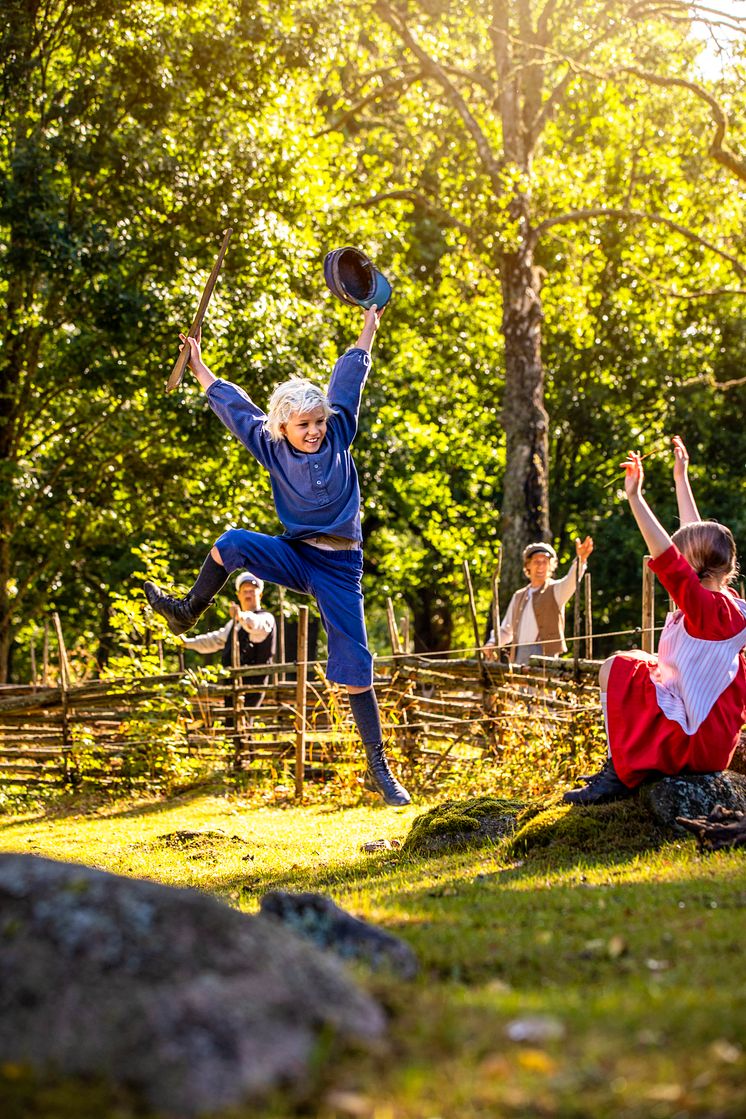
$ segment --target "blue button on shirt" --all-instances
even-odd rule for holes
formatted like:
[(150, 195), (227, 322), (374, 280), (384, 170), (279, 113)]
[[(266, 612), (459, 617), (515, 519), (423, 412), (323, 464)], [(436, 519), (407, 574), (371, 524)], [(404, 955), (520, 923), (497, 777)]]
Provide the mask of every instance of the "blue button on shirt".
[(212, 410), (269, 473), (277, 513), (285, 529), (284, 536), (297, 539), (322, 533), (335, 535), (361, 542), (360, 495), (358, 479), (350, 448), (356, 433), (362, 392), (371, 364), (370, 355), (363, 349), (353, 348), (340, 357), (334, 367), (328, 389), (329, 402), (338, 413), (329, 417), (326, 435), (318, 451), (311, 454), (298, 451), (285, 439), (274, 443), (265, 428), (266, 415), (239, 386), (219, 378), (208, 387), (206, 395)]

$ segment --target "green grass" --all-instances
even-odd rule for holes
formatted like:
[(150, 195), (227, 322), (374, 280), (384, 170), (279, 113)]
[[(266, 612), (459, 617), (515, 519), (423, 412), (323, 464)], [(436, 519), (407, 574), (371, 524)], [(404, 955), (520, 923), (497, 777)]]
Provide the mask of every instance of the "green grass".
[[(634, 1119), (735, 1119), (746, 1114), (746, 991), (743, 940), (746, 899), (746, 860), (742, 851), (701, 857), (690, 840), (662, 840), (635, 801), (584, 812), (552, 806), (528, 821), (514, 838), (481, 850), (422, 860), (397, 851), (361, 855), (360, 844), (377, 838), (403, 838), (424, 805), (397, 813), (378, 807), (295, 806), (216, 791), (173, 800), (0, 820), (0, 847), (86, 863), (109, 870), (212, 891), (247, 912), (254, 912), (263, 891), (273, 888), (322, 891), (343, 906), (409, 941), (422, 962), (422, 977), (407, 985), (359, 969), (357, 975), (391, 1011), (390, 1039), (382, 1051), (351, 1056), (324, 1075), (315, 1097), (301, 1113), (319, 1119), (435, 1119), (552, 1116)], [(136, 1113), (132, 1102), (99, 1086), (34, 1085), (22, 1070), (0, 1068), (0, 1098), (6, 1119), (107, 1116), (127, 1119)], [(523, 1042), (510, 1040), (510, 1024), (539, 1016), (544, 1030)], [(282, 1103), (260, 1114), (288, 1115)]]

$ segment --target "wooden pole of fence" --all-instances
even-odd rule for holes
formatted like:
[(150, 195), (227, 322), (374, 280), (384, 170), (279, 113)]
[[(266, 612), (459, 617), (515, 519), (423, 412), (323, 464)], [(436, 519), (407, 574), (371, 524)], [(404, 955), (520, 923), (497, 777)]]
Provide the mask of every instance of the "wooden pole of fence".
[(575, 586), (573, 620), (573, 662), (576, 681), (579, 679), (580, 645), (581, 593), (580, 566), (580, 557), (576, 555), (575, 561)]
[(43, 652), (43, 660), (42, 687), (49, 687), (48, 671), (49, 665), (49, 623), (46, 617), (44, 623)]
[[(285, 596), (283, 586), (278, 586), (279, 616), (278, 641), (278, 651), (279, 663), (284, 665), (286, 661), (285, 622)], [(279, 676), (279, 681), (285, 682), (286, 678), (286, 674), (284, 669)]]
[(480, 636), (479, 625), (473, 588), (469, 564), (469, 560), (463, 560), (463, 567), (468, 596), (469, 607), (470, 611), (474, 635), (477, 658), (482, 665), (483, 659), (482, 643)]
[(584, 579), (585, 607), (585, 657), (589, 660), (593, 659), (593, 643), (592, 604), (592, 589), (591, 576), (590, 572), (586, 572)]
[(307, 680), (308, 630), (309, 608), (301, 605), (298, 615), (298, 628), (296, 674), (295, 763), (295, 796), (302, 799), (304, 788), (304, 781), (307, 711)]
[(642, 592), (641, 647), (644, 652), (654, 653), (654, 576), (649, 566), (650, 555), (644, 555), (642, 563)]
[(405, 654), (410, 653), (410, 618), (408, 610), (401, 618), (402, 649)]
[(31, 683), (34, 691), (36, 691), (37, 683), (36, 649), (35, 644), (35, 635), (31, 637), (30, 648), (30, 661)]
[(58, 612), (53, 612), (53, 622), (57, 638), (59, 654), (59, 678), (61, 703), (62, 733), (63, 777), (66, 784), (69, 779), (69, 766), (71, 747), (70, 733), (68, 717), (68, 695), (70, 684), (69, 664)]
[(236, 671), (240, 664), (239, 627), (239, 621), (237, 615), (233, 617), (233, 624), (231, 628), (231, 665), (234, 670), (231, 677), (232, 691), (231, 695), (233, 711), (233, 733), (234, 737), (233, 764), (234, 770), (238, 770), (240, 763), (241, 747), (239, 729), (239, 705), (242, 704), (241, 679)]
[(501, 571), (502, 557), (502, 544), (498, 545), (496, 565), (495, 571), (493, 575), (493, 630), (495, 642), (499, 647), (499, 630), (501, 617), (499, 600), (500, 592)]
[(395, 656), (401, 654), (402, 650), (399, 633), (397, 627), (393, 604), (391, 597), (387, 597), (386, 603), (387, 605), (387, 620), (392, 653)]

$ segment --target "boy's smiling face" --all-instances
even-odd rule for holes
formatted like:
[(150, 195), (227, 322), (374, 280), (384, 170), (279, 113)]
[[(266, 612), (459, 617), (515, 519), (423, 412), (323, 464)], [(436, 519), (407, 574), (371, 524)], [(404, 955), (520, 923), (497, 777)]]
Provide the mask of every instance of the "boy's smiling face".
[(323, 407), (320, 406), (309, 412), (293, 413), (286, 422), (279, 426), (282, 433), (294, 449), (304, 453), (315, 453), (320, 447), (326, 435), (327, 427), (327, 420)]

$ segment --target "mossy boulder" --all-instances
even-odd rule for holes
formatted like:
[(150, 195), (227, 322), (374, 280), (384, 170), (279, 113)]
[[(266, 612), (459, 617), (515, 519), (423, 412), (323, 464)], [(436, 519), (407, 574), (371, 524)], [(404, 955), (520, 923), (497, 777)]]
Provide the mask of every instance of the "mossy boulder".
[(28, 1069), (42, 1080), (48, 1076), (118, 1085), (153, 1112), (185, 1119), (240, 1106), (250, 1109), (280, 1092), (303, 1098), (320, 1070), (344, 1047), (377, 1042), (386, 1028), (383, 1009), (330, 957), (279, 924), (236, 911), (204, 893), (122, 877), (91, 868), (24, 855), (0, 854), (0, 1068)]
[(658, 822), (680, 834), (685, 834), (685, 830), (676, 823), (677, 817), (696, 818), (709, 816), (718, 804), (728, 810), (746, 812), (746, 776), (730, 771), (705, 774), (685, 774), (664, 778), (654, 784), (643, 788), (640, 796)]
[(403, 852), (421, 855), (435, 855), (457, 850), (493, 844), (512, 834), (516, 827), (520, 814), (526, 811), (525, 802), (484, 796), (446, 802), (417, 817), (413, 822), (402, 848)]
[(521, 826), (510, 839), (507, 845), (507, 853), (517, 856), (547, 852), (554, 858), (604, 858), (630, 854), (654, 848), (662, 842), (666, 833), (644, 802), (637, 798), (604, 805), (582, 808), (557, 803), (521, 822)]

